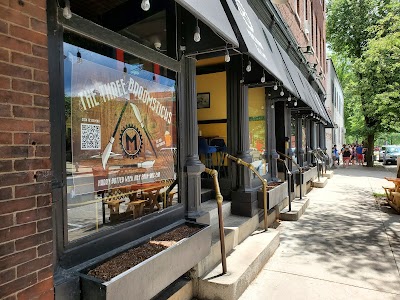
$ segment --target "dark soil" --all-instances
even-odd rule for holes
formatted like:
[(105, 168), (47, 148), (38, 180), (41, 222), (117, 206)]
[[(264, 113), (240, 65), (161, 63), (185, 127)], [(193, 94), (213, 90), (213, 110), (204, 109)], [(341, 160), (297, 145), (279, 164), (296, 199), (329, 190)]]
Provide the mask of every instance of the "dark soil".
[(164, 245), (172, 245), (182, 239), (191, 236), (202, 228), (192, 227), (187, 225), (183, 225), (169, 232), (167, 232), (155, 238), (154, 241), (159, 241), (166, 242), (161, 244), (150, 242), (126, 251), (105, 262), (88, 272), (88, 274), (102, 280), (107, 281), (142, 262), (169, 247)]
[(267, 191), (269, 191), (273, 189), (275, 187), (280, 185), (281, 184), (283, 183), (281, 182), (269, 182), (267, 187)]

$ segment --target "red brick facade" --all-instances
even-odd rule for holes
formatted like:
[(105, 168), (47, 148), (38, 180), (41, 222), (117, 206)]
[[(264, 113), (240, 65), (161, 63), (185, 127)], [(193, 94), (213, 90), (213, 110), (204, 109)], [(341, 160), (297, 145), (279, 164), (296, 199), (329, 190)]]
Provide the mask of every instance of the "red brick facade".
[(0, 0), (0, 299), (54, 299), (53, 287), (52, 250), (52, 229), (50, 139), (48, 69), (46, 7), (46, 0)]
[[(324, 0), (289, 0), (287, 5), (276, 5), (289, 27), (295, 38), (300, 46), (304, 47), (308, 45), (312, 45), (315, 53), (315, 55), (305, 55), (309, 63), (318, 63), (316, 73), (322, 72), (326, 76), (327, 71), (326, 58), (326, 28), (325, 7)], [(309, 24), (309, 33), (306, 35), (306, 19)], [(325, 76), (321, 80), (323, 86), (326, 88)]]

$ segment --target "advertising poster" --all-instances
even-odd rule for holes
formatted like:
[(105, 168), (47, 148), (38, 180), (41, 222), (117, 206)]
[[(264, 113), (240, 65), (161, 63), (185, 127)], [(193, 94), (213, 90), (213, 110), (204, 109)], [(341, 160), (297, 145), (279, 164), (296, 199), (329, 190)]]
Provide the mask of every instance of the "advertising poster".
[[(140, 185), (145, 183), (173, 181), (176, 177), (174, 167), (176, 158), (175, 123), (176, 98), (174, 81), (156, 74), (145, 71), (138, 72), (138, 76), (126, 72), (126, 68), (120, 71), (91, 61), (81, 59), (72, 63), (71, 76), (71, 118), (72, 178), (73, 184), (71, 195), (80, 195), (88, 193), (99, 192), (122, 187)], [(115, 64), (122, 63), (114, 60)]]

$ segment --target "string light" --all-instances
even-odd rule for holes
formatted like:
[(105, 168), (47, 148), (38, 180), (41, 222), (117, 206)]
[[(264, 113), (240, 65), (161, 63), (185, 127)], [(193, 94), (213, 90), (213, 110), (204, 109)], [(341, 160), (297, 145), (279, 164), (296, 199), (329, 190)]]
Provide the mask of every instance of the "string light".
[(284, 92), (282, 87), (280, 94), (280, 96), (284, 97), (282, 96), (284, 96)]
[(195, 42), (199, 42), (201, 39), (200, 31), (200, 27), (198, 25), (198, 19), (196, 19), (196, 25), (194, 35), (194, 40)]
[(292, 100), (291, 95), (289, 95), (287, 101), (288, 99), (288, 103), (289, 102)]
[(64, 18), (69, 19), (72, 17), (72, 13), (70, 7), (70, 2), (69, 0), (65, 0), (65, 7), (63, 9), (63, 14)]
[(230, 57), (228, 49), (226, 49), (225, 54), (225, 62), (230, 62)]
[(272, 109), (274, 109), (274, 103), (272, 101), (271, 108)]
[(265, 76), (265, 72), (263, 69), (263, 76), (261, 78), (261, 83), (265, 83), (265, 79), (266, 81)]
[(295, 106), (297, 106), (297, 100), (295, 100), (294, 105)]
[(275, 84), (273, 88), (275, 91), (278, 90), (278, 86), (276, 82), (275, 83)]
[(248, 72), (251, 72), (252, 67), (251, 66), (251, 62), (249, 58), (248, 63), (246, 67), (246, 71)]
[(148, 11), (150, 8), (150, 1), (148, 0), (142, 0), (141, 5), (142, 10), (144, 11)]

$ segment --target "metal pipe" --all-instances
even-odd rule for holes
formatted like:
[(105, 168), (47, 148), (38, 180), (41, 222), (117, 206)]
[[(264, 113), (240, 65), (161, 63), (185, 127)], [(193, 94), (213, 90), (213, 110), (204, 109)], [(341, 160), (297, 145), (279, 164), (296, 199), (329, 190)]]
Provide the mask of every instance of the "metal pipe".
[(267, 200), (267, 193), (268, 181), (261, 176), (256, 170), (253, 165), (242, 160), (241, 159), (228, 154), (226, 154), (226, 157), (236, 162), (236, 163), (244, 166), (251, 170), (261, 181), (263, 185), (263, 197), (264, 217), (264, 228), (266, 232), (268, 229), (268, 221)]
[(303, 171), (304, 171), (302, 167), (295, 162), (291, 157), (278, 151), (277, 152), (278, 154), (283, 156), (291, 161), (292, 163), (296, 165), (299, 170), (300, 183), (299, 187), (300, 191), (300, 200), (302, 200), (302, 188), (303, 180), (302, 175)]
[(205, 168), (205, 172), (211, 176), (213, 178), (217, 204), (218, 212), (219, 230), (220, 244), (221, 252), (222, 264), (223, 274), (226, 274), (227, 272), (226, 254), (225, 245), (224, 225), (223, 221), (222, 208), (223, 197), (220, 191), (220, 188), (218, 178), (218, 173), (217, 171), (213, 169)]
[(291, 210), (291, 176), (292, 174), (288, 168), (288, 167), (285, 160), (278, 158), (277, 160), (281, 162), (283, 162), (284, 165), (287, 171), (288, 178), (289, 194), (289, 213)]

